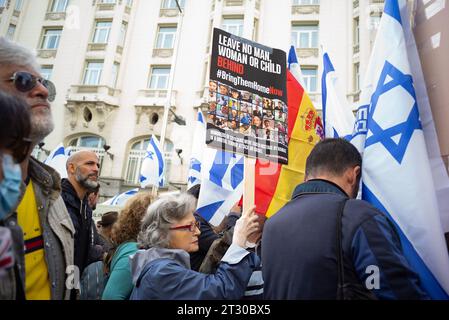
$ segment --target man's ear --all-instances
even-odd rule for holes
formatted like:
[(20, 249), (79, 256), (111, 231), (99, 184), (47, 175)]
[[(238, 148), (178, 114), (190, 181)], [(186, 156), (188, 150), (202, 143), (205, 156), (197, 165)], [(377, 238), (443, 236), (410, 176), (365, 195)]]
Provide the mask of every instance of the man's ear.
[(358, 178), (361, 172), (361, 167), (359, 166), (354, 166), (356, 167), (348, 168), (345, 173), (346, 182), (350, 185), (352, 186), (358, 183)]
[(67, 166), (67, 171), (68, 175), (74, 175), (76, 168), (75, 169), (75, 165), (72, 161), (72, 163), (68, 163)]

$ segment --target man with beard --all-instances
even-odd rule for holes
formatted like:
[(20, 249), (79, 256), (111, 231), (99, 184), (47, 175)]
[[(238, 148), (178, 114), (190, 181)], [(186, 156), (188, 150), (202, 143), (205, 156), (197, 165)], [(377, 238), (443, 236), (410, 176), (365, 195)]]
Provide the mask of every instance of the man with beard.
[(66, 166), (68, 178), (62, 180), (62, 196), (75, 228), (74, 263), (79, 269), (81, 275), (83, 271), (90, 263), (103, 259), (103, 244), (100, 240), (92, 218), (92, 210), (88, 202), (88, 196), (90, 192), (94, 192), (99, 186), (98, 178), (100, 165), (98, 157), (94, 152), (86, 150), (77, 152), (71, 155), (67, 161)]
[(1, 37), (0, 38), (0, 91), (19, 97), (25, 100), (29, 108), (31, 117), (31, 147), (27, 156), (21, 163), (23, 178), (19, 205), (5, 216), (4, 224), (12, 233), (15, 262), (14, 268), (9, 271), (8, 277), (4, 277), (0, 283), (0, 296), (18, 299), (60, 300), (69, 298), (71, 288), (66, 286), (67, 274), (71, 274), (70, 268), (73, 264), (73, 241), (74, 227), (60, 194), (60, 176), (56, 171), (33, 158), (30, 154), (34, 147), (46, 137), (53, 130), (54, 126), (49, 102), (54, 100), (56, 93), (54, 85), (49, 81), (42, 78), (35, 56), (27, 49)]

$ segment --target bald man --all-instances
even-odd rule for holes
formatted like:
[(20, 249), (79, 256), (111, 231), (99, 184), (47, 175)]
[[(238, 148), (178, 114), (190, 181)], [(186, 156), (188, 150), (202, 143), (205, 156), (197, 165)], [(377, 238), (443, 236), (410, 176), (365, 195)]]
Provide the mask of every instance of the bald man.
[(84, 269), (91, 263), (102, 259), (103, 251), (102, 244), (100, 241), (92, 217), (92, 210), (89, 206), (88, 199), (89, 192), (93, 191), (99, 186), (98, 179), (100, 166), (98, 157), (94, 152), (88, 151), (80, 151), (71, 155), (67, 161), (66, 166), (68, 178), (62, 180), (62, 196), (75, 228), (74, 263), (79, 269), (81, 275)]

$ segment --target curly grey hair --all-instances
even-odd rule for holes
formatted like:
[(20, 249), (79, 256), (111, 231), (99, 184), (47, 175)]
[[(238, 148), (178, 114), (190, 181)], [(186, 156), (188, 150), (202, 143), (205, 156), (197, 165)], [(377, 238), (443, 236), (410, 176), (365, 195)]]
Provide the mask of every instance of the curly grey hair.
[(196, 210), (196, 199), (189, 194), (184, 193), (176, 196), (170, 195), (162, 197), (150, 205), (142, 221), (141, 230), (137, 238), (138, 244), (141, 249), (147, 249), (153, 247), (169, 248), (169, 244), (170, 240), (169, 235), (169, 230), (170, 226), (186, 217), (189, 214)]
[(22, 46), (3, 37), (0, 37), (0, 66), (9, 65), (16, 65), (26, 67), (24, 66), (32, 67), (36, 71), (40, 71), (40, 67), (37, 62), (35, 53), (28, 49)]

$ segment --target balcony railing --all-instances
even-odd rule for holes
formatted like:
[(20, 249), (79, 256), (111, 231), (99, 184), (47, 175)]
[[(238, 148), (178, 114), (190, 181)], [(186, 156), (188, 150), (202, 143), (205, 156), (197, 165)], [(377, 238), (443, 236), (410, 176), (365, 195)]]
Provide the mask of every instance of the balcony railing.
[(353, 54), (359, 53), (360, 48), (359, 44), (354, 44), (353, 47)]
[(296, 51), (298, 57), (303, 58), (314, 57), (318, 57), (318, 48), (297, 48)]
[(121, 91), (107, 86), (101, 85), (73, 85), (71, 89), (72, 93), (81, 93), (102, 94), (106, 94), (112, 97), (116, 97), (120, 95)]
[(244, 1), (242, 0), (225, 0), (224, 2), (224, 6), (227, 7), (243, 6), (244, 5)]
[(98, 3), (97, 6), (98, 10), (101, 11), (109, 11), (114, 10), (114, 9), (116, 5), (115, 3)]
[(320, 5), (293, 5), (292, 8), (292, 14), (319, 14), (320, 10)]
[(45, 16), (46, 21), (47, 20), (51, 20), (55, 21), (60, 20), (65, 20), (66, 16), (66, 12), (47, 12)]
[(107, 43), (89, 43), (88, 46), (87, 50), (90, 51), (105, 51), (107, 47)]
[(144, 97), (153, 98), (166, 98), (167, 96), (167, 90), (165, 89), (145, 89), (139, 91), (139, 95)]
[(159, 14), (160, 17), (174, 17), (178, 16), (179, 12), (180, 11), (176, 8), (161, 8)]
[(155, 48), (157, 49), (153, 49), (153, 55), (151, 56), (156, 57), (167, 58), (172, 57), (173, 53), (173, 49), (169, 49)]
[(47, 59), (50, 58), (55, 58), (57, 53), (57, 49), (38, 49), (37, 57)]

